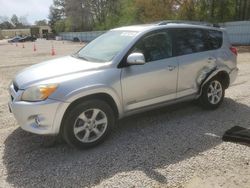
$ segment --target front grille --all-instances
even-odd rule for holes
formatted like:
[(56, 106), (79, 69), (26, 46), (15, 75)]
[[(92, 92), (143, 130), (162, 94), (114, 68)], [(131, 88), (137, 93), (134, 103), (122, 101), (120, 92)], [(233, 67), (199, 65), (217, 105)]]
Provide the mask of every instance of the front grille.
[(17, 85), (14, 81), (13, 84), (13, 86), (15, 91), (17, 92), (19, 90)]

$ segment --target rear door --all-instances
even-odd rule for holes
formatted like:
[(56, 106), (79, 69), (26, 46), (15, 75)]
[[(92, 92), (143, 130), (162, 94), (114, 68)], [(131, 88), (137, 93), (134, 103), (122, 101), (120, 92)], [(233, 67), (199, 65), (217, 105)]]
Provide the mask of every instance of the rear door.
[(177, 28), (179, 29), (174, 29), (175, 53), (177, 57), (179, 64), (178, 84), (177, 93), (177, 98), (183, 97), (197, 93), (199, 86), (199, 81), (202, 71), (206, 70), (210, 65), (210, 63), (214, 63), (216, 59), (212, 55), (207, 48), (206, 41), (206, 37), (203, 29), (193, 28)]

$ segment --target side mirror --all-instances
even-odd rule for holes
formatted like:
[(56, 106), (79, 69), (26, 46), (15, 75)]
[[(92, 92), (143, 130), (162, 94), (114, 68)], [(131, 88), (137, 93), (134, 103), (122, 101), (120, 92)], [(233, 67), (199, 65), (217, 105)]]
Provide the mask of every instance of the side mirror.
[(145, 58), (143, 54), (141, 53), (134, 53), (130, 54), (127, 58), (127, 63), (130, 65), (141, 65), (145, 64)]

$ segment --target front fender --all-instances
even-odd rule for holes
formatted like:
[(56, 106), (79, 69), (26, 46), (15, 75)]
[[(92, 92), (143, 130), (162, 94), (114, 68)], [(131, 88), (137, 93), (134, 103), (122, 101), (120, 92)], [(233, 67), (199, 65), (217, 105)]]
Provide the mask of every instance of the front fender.
[(122, 116), (123, 112), (123, 110), (121, 100), (118, 94), (115, 90), (109, 87), (102, 85), (94, 85), (96, 86), (92, 86), (76, 89), (78, 90), (73, 91), (67, 95), (65, 96), (64, 101), (66, 102), (62, 102), (58, 108), (55, 119), (54, 120), (53, 127), (54, 131), (56, 134), (59, 133), (60, 129), (61, 122), (63, 118), (64, 114), (71, 103), (80, 98), (86, 97), (94, 94), (98, 94), (103, 93), (101, 94), (106, 94), (113, 98), (113, 99), (116, 104), (118, 110), (119, 116), (120, 117)]
[(122, 114), (122, 105), (121, 98), (120, 98), (118, 93), (112, 88), (104, 85), (95, 85), (93, 86), (89, 86), (82, 88), (80, 88), (71, 92), (67, 95), (66, 95), (64, 99), (67, 103), (71, 103), (80, 98), (82, 98), (91, 95), (95, 94), (99, 94), (101, 93), (109, 95), (113, 99), (116, 104), (119, 114)]

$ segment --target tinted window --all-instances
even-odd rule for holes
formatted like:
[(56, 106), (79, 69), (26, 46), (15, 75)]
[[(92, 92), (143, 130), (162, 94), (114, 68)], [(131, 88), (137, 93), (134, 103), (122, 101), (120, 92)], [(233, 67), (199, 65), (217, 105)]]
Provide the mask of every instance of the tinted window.
[(222, 33), (221, 31), (211, 30), (207, 30), (205, 31), (207, 36), (206, 37), (206, 41), (208, 49), (211, 50), (217, 49), (221, 47), (222, 43)]
[(205, 51), (206, 49), (205, 40), (203, 30), (199, 29), (176, 29), (175, 31), (174, 29), (175, 40), (174, 40), (176, 48), (176, 55), (184, 55), (199, 52)]
[(135, 46), (132, 51), (133, 52), (140, 52), (144, 54), (146, 61), (147, 62), (154, 61), (167, 58), (170, 57), (172, 57), (172, 44), (170, 35), (166, 32), (160, 32), (145, 37), (140, 40)]

